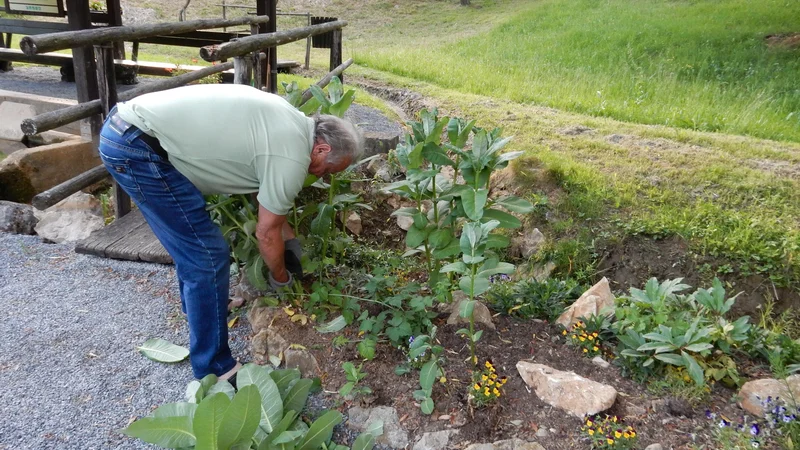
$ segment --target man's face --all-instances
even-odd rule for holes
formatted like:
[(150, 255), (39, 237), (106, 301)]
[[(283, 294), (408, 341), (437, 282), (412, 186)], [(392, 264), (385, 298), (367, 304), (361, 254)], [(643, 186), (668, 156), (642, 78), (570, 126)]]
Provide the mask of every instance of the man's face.
[(346, 169), (352, 162), (348, 158), (338, 162), (333, 162), (329, 161), (331, 149), (329, 145), (320, 140), (318, 140), (313, 147), (311, 157), (311, 163), (309, 167), (309, 173), (321, 178), (327, 175), (340, 172)]

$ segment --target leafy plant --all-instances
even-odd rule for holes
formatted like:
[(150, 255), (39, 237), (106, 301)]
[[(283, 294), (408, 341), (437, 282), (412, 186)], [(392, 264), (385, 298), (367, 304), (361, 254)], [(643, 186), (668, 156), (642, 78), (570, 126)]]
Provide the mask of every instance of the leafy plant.
[(507, 381), (506, 376), (498, 377), (496, 369), (490, 360), (486, 360), (483, 370), (473, 372), (472, 384), (468, 387), (468, 397), (471, 403), (478, 408), (484, 407), (497, 401), (503, 394), (503, 387)]
[(367, 386), (360, 383), (367, 375), (367, 373), (362, 371), (363, 364), (359, 364), (358, 368), (352, 362), (343, 362), (342, 367), (345, 373), (346, 383), (340, 388), (339, 393), (342, 397), (347, 397), (349, 396), (356, 397), (360, 395), (368, 395), (372, 393), (372, 390)]
[(580, 349), (584, 356), (591, 357), (598, 356), (609, 355), (605, 342), (614, 336), (610, 331), (610, 321), (607, 316), (602, 315), (593, 316), (579, 320), (572, 326), (568, 329), (563, 330), (562, 334), (567, 337), (567, 343)]
[(513, 272), (514, 267), (511, 263), (499, 262), (498, 257), (486, 251), (490, 240), (490, 232), (500, 225), (498, 220), (490, 220), (486, 223), (470, 222), (464, 225), (460, 239), (461, 261), (448, 264), (440, 269), (444, 273), (454, 273), (462, 276), (457, 283), (461, 290), (467, 295), (468, 299), (461, 302), (459, 306), (459, 316), (469, 319), (469, 329), (461, 329), (456, 332), (469, 340), (472, 365), (477, 366), (477, 358), (475, 348), (476, 343), (482, 335), (482, 331), (475, 332), (474, 317), (475, 298), (489, 290), (490, 284), (489, 278), (493, 275)]
[(421, 411), (425, 414), (431, 414), (434, 408), (434, 402), (432, 398), (432, 390), (436, 380), (444, 383), (446, 380), (442, 366), (443, 359), (441, 356), (444, 350), (442, 346), (435, 344), (436, 326), (431, 329), (430, 335), (421, 335), (409, 338), (408, 355), (408, 363), (397, 367), (394, 372), (399, 375), (411, 372), (413, 368), (420, 368), (420, 389), (414, 392), (414, 398), (420, 402)]
[(500, 313), (522, 319), (536, 318), (553, 322), (563, 313), (564, 309), (577, 299), (583, 291), (582, 287), (573, 280), (562, 280), (548, 279), (542, 282), (533, 279), (514, 282), (493, 282), (491, 288), (485, 295), (487, 306)]
[(638, 435), (632, 426), (626, 426), (622, 424), (616, 416), (607, 416), (601, 417), (587, 418), (584, 424), (581, 428), (581, 433), (585, 435), (591, 443), (591, 448), (599, 450), (613, 449), (628, 450), (636, 448), (638, 440)]
[[(187, 401), (162, 405), (149, 416), (137, 420), (123, 430), (125, 434), (165, 448), (189, 449), (193, 448), (270, 450), (275, 449), (314, 450), (330, 447), (333, 428), (342, 421), (342, 415), (336, 411), (326, 411), (309, 425), (299, 416), (305, 405), (314, 381), (301, 378), (298, 370), (273, 370), (269, 367), (247, 364), (237, 374), (238, 391), (226, 381), (217, 381), (217, 377), (211, 374), (199, 381), (193, 381), (187, 388)], [(361, 450), (370, 449), (374, 446), (375, 435), (367, 433), (357, 437), (352, 448)]]
[(690, 288), (678, 279), (658, 283), (653, 277), (647, 283), (644, 290), (632, 288), (630, 297), (622, 298), (615, 311), (617, 319), (612, 328), (619, 342), (618, 353), (620, 363), (632, 372), (654, 371), (659, 372), (667, 365), (685, 367), (689, 375), (699, 387), (704, 385), (708, 379), (735, 385), (739, 380), (734, 359), (730, 356), (734, 349), (739, 348), (747, 342), (750, 327), (748, 315), (730, 323), (724, 316), (734, 304), (736, 297), (727, 298), (721, 282), (716, 279), (710, 289), (700, 289), (689, 295), (678, 294)]

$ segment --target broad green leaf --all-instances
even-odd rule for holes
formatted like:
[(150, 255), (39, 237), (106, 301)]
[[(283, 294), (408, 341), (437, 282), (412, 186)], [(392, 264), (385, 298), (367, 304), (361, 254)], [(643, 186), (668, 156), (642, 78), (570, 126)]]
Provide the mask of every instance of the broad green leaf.
[(284, 409), (287, 410), (301, 411), (305, 406), (313, 381), (310, 379), (299, 379), (289, 390), (284, 399)]
[(353, 382), (347, 382), (340, 387), (339, 394), (340, 396), (345, 397), (351, 393), (353, 388), (355, 387), (355, 383)]
[(298, 416), (298, 413), (293, 410), (288, 410), (285, 415), (282, 419), (276, 426), (274, 430), (259, 444), (258, 450), (267, 450), (270, 446), (271, 442), (278, 436), (285, 431), (294, 423)]
[(512, 264), (504, 262), (500, 262), (496, 267), (479, 272), (477, 276), (482, 277), (488, 278), (490, 276), (497, 274), (509, 274), (514, 272), (515, 266)]
[(231, 402), (230, 398), (224, 393), (221, 392), (216, 394), (207, 396), (198, 406), (193, 422), (193, 427), (196, 437), (196, 442), (195, 450), (216, 450), (224, 448), (219, 445), (218, 438), (219, 432), (223, 417)]
[(292, 430), (290, 431), (285, 431), (276, 437), (276, 439), (272, 442), (276, 445), (285, 444), (289, 443), (294, 442), (299, 438), (303, 436), (303, 430)]
[(256, 257), (246, 263), (245, 272), (250, 283), (259, 290), (263, 290), (267, 289), (267, 281), (263, 274), (264, 262), (262, 258), (258, 255), (254, 255)]
[(426, 216), (419, 212), (413, 216), (414, 222), (414, 227), (418, 228), (419, 229), (424, 229), (428, 225), (428, 221)]
[(329, 108), (331, 104), (330, 100), (327, 97), (323, 89), (316, 85), (311, 85), (309, 88), (313, 96), (323, 107), (325, 109)]
[(366, 428), (365, 433), (370, 434), (376, 438), (382, 436), (384, 432), (384, 422), (381, 420), (374, 420), (368, 424)]
[(303, 440), (297, 450), (318, 450), (322, 444), (329, 441), (334, 427), (342, 421), (342, 414), (337, 411), (329, 411), (313, 422)]
[(428, 415), (432, 414), (432, 413), (434, 409), (434, 403), (431, 397), (426, 397), (420, 404), (421, 411), (425, 414)]
[(451, 230), (446, 228), (444, 229), (437, 229), (430, 234), (428, 238), (429, 244), (436, 248), (445, 248), (454, 238)]
[(515, 151), (517, 152), (507, 152), (500, 155), (495, 163), (497, 165), (499, 165), (515, 159), (522, 155), (525, 152), (519, 151)]
[(519, 219), (512, 215), (506, 212), (491, 208), (483, 210), (483, 216), (481, 220), (495, 220), (499, 222), (499, 227), (513, 229), (521, 227), (521, 223)]
[(467, 267), (462, 261), (456, 261), (458, 262), (451, 263), (444, 266), (440, 269), (440, 273), (456, 272), (461, 274), (466, 273)]
[[(472, 316), (474, 310), (475, 304), (475, 300), (463, 300), (459, 305), (459, 316), (463, 318), (468, 318)], [(468, 276), (461, 279), (465, 279), (469, 280)]]
[(408, 247), (415, 248), (423, 243), (427, 236), (428, 232), (427, 228), (420, 229), (415, 226), (411, 226), (408, 231), (406, 237), (406, 244)]
[(313, 97), (301, 105), (298, 109), (302, 112), (307, 115), (312, 115), (316, 113), (320, 108), (323, 104), (317, 99)]
[(330, 106), (329, 110), (331, 114), (337, 117), (342, 118), (347, 110), (350, 106), (354, 100), (355, 90), (348, 90), (341, 99)]
[(500, 249), (508, 247), (510, 243), (510, 239), (506, 236), (499, 234), (491, 234), (487, 237), (486, 244), (486, 249)]
[(209, 395), (209, 389), (217, 383), (218, 379), (215, 374), (210, 374), (200, 379), (200, 386), (198, 394), (199, 394), (199, 401)]
[(490, 284), (488, 278), (476, 276), (473, 283), (470, 276), (464, 276), (459, 281), (459, 288), (467, 294), (472, 297), (478, 296), (486, 292), (490, 288)]
[(704, 374), (701, 368), (695, 359), (687, 353), (681, 350), (681, 355), (688, 370), (689, 374), (692, 378), (697, 386), (701, 386), (705, 384)]
[(424, 143), (420, 142), (408, 153), (409, 165), (409, 169), (417, 169), (422, 165), (423, 159), (422, 150), (423, 152)]
[(470, 189), (464, 191), (461, 196), (464, 209), (469, 219), (477, 221), (483, 217), (484, 210), (488, 197), (488, 189), (482, 189), (474, 190)]
[(420, 212), (416, 207), (403, 207), (398, 209), (391, 213), (391, 216), (405, 216), (412, 217), (416, 214)]
[(672, 365), (677, 366), (684, 366), (684, 361), (682, 357), (673, 353), (663, 353), (654, 355), (654, 358)]
[(282, 397), (284, 396), (293, 381), (300, 379), (301, 375), (299, 370), (296, 368), (292, 368), (290, 369), (284, 369), (274, 370), (270, 372), (270, 376), (275, 382)]
[(124, 429), (123, 433), (127, 435), (164, 448), (184, 448), (194, 446), (196, 441), (192, 428), (191, 421), (188, 416), (173, 416), (171, 417), (147, 417), (137, 420)]
[(252, 385), (256, 386), (260, 395), (261, 402), (260, 409), (260, 424), (268, 434), (270, 433), (283, 416), (283, 404), (280, 392), (269, 371), (255, 364), (247, 364), (237, 373), (237, 383), (240, 392), (245, 387)]
[(328, 333), (337, 332), (341, 330), (347, 325), (347, 320), (341, 315), (326, 324), (315, 328), (318, 332), (323, 334)]
[(434, 359), (424, 364), (420, 371), (420, 385), (422, 389), (427, 391), (431, 390), (436, 380), (438, 379), (441, 372), (437, 361)]
[(434, 164), (440, 166), (448, 165), (449, 166), (455, 166), (455, 163), (449, 158), (444, 150), (440, 147), (434, 143), (426, 143), (423, 148), (422, 154), (425, 159)]
[(197, 380), (192, 380), (187, 386), (185, 396), (186, 401), (192, 403), (199, 403), (202, 399), (204, 394), (201, 391), (201, 383)]
[(335, 212), (335, 208), (331, 205), (325, 204), (321, 204), (317, 216), (311, 221), (311, 229), (312, 233), (320, 237), (324, 238), (330, 233), (331, 225)]
[(506, 209), (517, 213), (526, 214), (530, 213), (534, 210), (534, 206), (528, 201), (518, 197), (514, 196), (506, 196), (498, 198), (493, 205), (497, 205), (501, 206)]
[(178, 346), (160, 338), (152, 338), (148, 340), (141, 346), (136, 349), (150, 359), (156, 361), (169, 363), (182, 361), (189, 356), (189, 350), (183, 347)]
[(357, 349), (361, 357), (367, 360), (371, 360), (374, 359), (376, 352), (377, 340), (370, 338), (366, 338), (357, 345)]
[(354, 442), (352, 446), (351, 450), (370, 450), (374, 448), (375, 442), (375, 437), (369, 433), (365, 433), (358, 436)]
[(713, 345), (712, 345), (708, 343), (695, 343), (697, 344), (692, 344), (687, 346), (684, 348), (685, 350), (697, 353), (713, 348)]
[(437, 259), (446, 259), (458, 255), (460, 252), (460, 244), (459, 240), (453, 239), (446, 247), (439, 249), (435, 249), (431, 254)]
[(221, 419), (218, 436), (219, 447), (224, 449), (245, 442), (249, 443), (259, 425), (261, 410), (262, 399), (257, 386), (253, 385), (247, 385), (240, 388), (231, 402)]
[(226, 380), (222, 380), (217, 382), (208, 389), (206, 396), (210, 396), (219, 393), (223, 393), (231, 399), (234, 397), (236, 391), (234, 387)]

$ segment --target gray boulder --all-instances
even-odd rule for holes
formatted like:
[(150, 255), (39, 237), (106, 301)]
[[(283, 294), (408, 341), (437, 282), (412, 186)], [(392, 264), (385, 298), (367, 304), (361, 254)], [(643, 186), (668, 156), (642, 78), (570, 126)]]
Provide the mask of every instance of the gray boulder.
[(15, 234), (24, 234), (31, 235), (35, 234), (35, 227), (38, 221), (34, 215), (33, 208), (29, 205), (0, 200), (0, 231)]

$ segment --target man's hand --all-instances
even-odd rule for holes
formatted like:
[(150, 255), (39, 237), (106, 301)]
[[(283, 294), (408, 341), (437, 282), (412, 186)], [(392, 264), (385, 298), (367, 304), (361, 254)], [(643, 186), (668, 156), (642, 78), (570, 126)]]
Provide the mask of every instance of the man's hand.
[(272, 275), (272, 272), (270, 272), (268, 278), (270, 286), (276, 291), (280, 291), (282, 287), (283, 288), (291, 285), (294, 281), (291, 272), (287, 272), (288, 280), (284, 282), (280, 282), (275, 280)]
[(303, 254), (301, 245), (298, 239), (293, 238), (284, 241), (285, 252), (284, 256), (286, 270), (292, 274), (297, 278), (302, 278), (303, 272), (301, 262), (302, 254)]
[(256, 229), (256, 235), (261, 255), (268, 267), (270, 272), (270, 282), (275, 281), (282, 284), (291, 282), (291, 276), (286, 269), (284, 260), (285, 254), (284, 243), (281, 232), (286, 220), (286, 216), (276, 215), (259, 204), (259, 210), (258, 221)]

